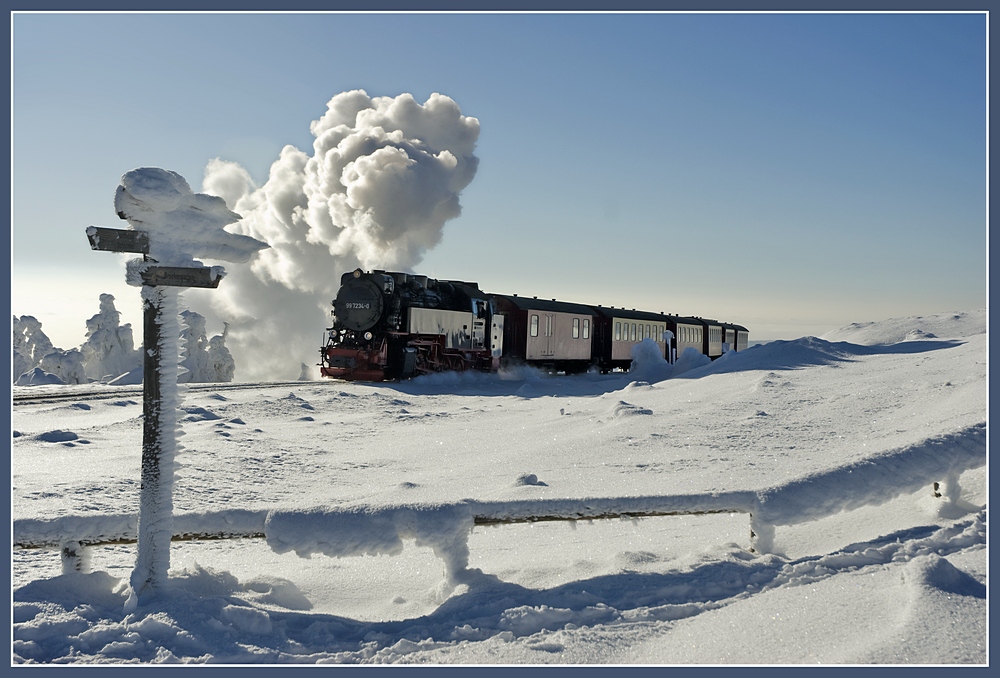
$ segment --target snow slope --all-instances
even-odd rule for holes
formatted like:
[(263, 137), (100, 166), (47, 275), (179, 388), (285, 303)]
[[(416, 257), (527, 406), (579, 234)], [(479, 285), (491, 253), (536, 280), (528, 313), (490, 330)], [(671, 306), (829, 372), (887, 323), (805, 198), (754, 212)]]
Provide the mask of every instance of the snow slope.
[[(848, 327), (830, 337), (771, 343), (682, 371), (647, 362), (631, 374), (546, 377), (527, 368), (499, 375), (447, 374), (393, 384), (319, 383), (186, 393), (179, 416), (184, 435), (174, 487), (175, 531), (259, 534), (265, 538), (173, 542), (170, 577), (162, 593), (125, 614), (125, 586), (136, 559), (132, 544), (90, 547), (82, 570), (63, 572), (57, 551), (20, 549), (13, 554), (14, 662), (376, 663), (986, 663), (987, 337), (968, 313)], [(13, 413), (12, 484), (15, 539), (128, 535), (138, 507), (141, 402), (111, 397), (16, 407)], [(723, 513), (588, 521), (582, 516), (652, 509), (726, 509)], [(575, 518), (579, 520), (473, 526), (473, 518), (532, 514)]]
[(987, 333), (987, 309), (977, 309), (967, 312), (938, 314), (923, 316), (895, 318), (878, 322), (855, 323), (826, 334), (821, 338), (831, 341), (845, 341), (861, 345), (892, 344), (908, 341), (934, 339), (941, 337), (965, 337)]

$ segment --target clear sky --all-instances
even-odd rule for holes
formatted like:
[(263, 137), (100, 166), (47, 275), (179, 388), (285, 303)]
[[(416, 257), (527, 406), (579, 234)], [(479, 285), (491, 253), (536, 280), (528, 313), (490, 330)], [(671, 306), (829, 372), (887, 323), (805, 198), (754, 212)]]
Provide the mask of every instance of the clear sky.
[(18, 14), (13, 19), (13, 221), (12, 312), (37, 316), (57, 347), (71, 348), (83, 342), (84, 320), (97, 312), (99, 292), (113, 292), (125, 320), (140, 328), (138, 291), (124, 285), (124, 264), (114, 255), (90, 251), (84, 232), (88, 224), (123, 228), (112, 203), (121, 174), (140, 166), (176, 170), (198, 191), (208, 162), (216, 157), (240, 163), (260, 185), (285, 144), (311, 149), (310, 127), (336, 93), (361, 88), (373, 97), (410, 93), (422, 104), (434, 91), (446, 95), (480, 122), (478, 174), (461, 195), (462, 212), (415, 270), (432, 277), (474, 280), (485, 290), (709, 317), (741, 323), (759, 340), (817, 335), (848, 323), (985, 307), (987, 298), (986, 15), (980, 14), (754, 14), (532, 15)]

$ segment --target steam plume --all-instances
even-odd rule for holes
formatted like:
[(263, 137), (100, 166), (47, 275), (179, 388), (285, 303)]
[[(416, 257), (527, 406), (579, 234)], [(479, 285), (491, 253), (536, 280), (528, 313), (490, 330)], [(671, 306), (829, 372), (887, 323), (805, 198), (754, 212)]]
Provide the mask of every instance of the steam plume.
[(246, 170), (237, 164), (216, 158), (207, 165), (202, 191), (222, 197), (230, 209), (244, 217), (230, 228), (268, 243), (271, 248), (261, 251), (248, 266), (233, 267), (221, 287), (206, 296), (217, 317), (230, 323), (229, 340), (240, 379), (297, 378), (301, 363), (315, 364), (341, 274), (356, 267), (409, 270), (421, 261), (425, 252), (439, 243), (445, 222), (460, 215), (459, 193), (473, 180), (479, 162), (474, 152), (479, 133), (479, 120), (462, 115), (458, 105), (446, 95), (434, 94), (422, 105), (409, 94), (371, 98), (362, 89), (336, 95), (327, 103), (327, 112), (309, 127), (315, 138), (311, 155), (290, 145), (283, 148), (264, 185), (257, 188)]

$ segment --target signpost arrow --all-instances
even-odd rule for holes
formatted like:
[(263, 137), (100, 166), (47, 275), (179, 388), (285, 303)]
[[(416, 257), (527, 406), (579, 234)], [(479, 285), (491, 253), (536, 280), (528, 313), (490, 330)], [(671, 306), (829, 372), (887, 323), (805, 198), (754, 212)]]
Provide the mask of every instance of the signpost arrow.
[(86, 231), (93, 250), (108, 251), (123, 253), (134, 253), (147, 254), (149, 250), (149, 241), (148, 234), (141, 231), (90, 226)]
[(150, 266), (141, 273), (142, 279), (145, 285), (154, 286), (195, 287), (204, 288), (217, 288), (222, 277), (215, 272), (211, 267), (170, 267)]

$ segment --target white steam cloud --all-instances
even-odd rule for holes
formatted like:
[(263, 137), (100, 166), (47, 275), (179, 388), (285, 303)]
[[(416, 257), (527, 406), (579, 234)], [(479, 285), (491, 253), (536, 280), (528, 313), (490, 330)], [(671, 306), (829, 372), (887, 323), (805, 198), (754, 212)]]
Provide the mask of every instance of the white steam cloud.
[(211, 304), (211, 315), (230, 323), (228, 341), (237, 363), (238, 379), (298, 378), (301, 364), (316, 365), (341, 274), (354, 268), (410, 270), (421, 261), (425, 252), (440, 242), (445, 222), (460, 215), (459, 194), (475, 177), (479, 159), (473, 154), (479, 134), (479, 120), (462, 115), (459, 106), (447, 96), (434, 93), (422, 106), (409, 94), (371, 98), (362, 89), (336, 95), (327, 103), (327, 112), (309, 127), (315, 138), (311, 154), (287, 145), (272, 166), (266, 184), (257, 188), (246, 170), (236, 163), (215, 159), (207, 165), (202, 191), (223, 198), (230, 209), (243, 217), (229, 228), (270, 244), (270, 248), (262, 251), (248, 265), (234, 266), (218, 290), (188, 293), (190, 301)]

